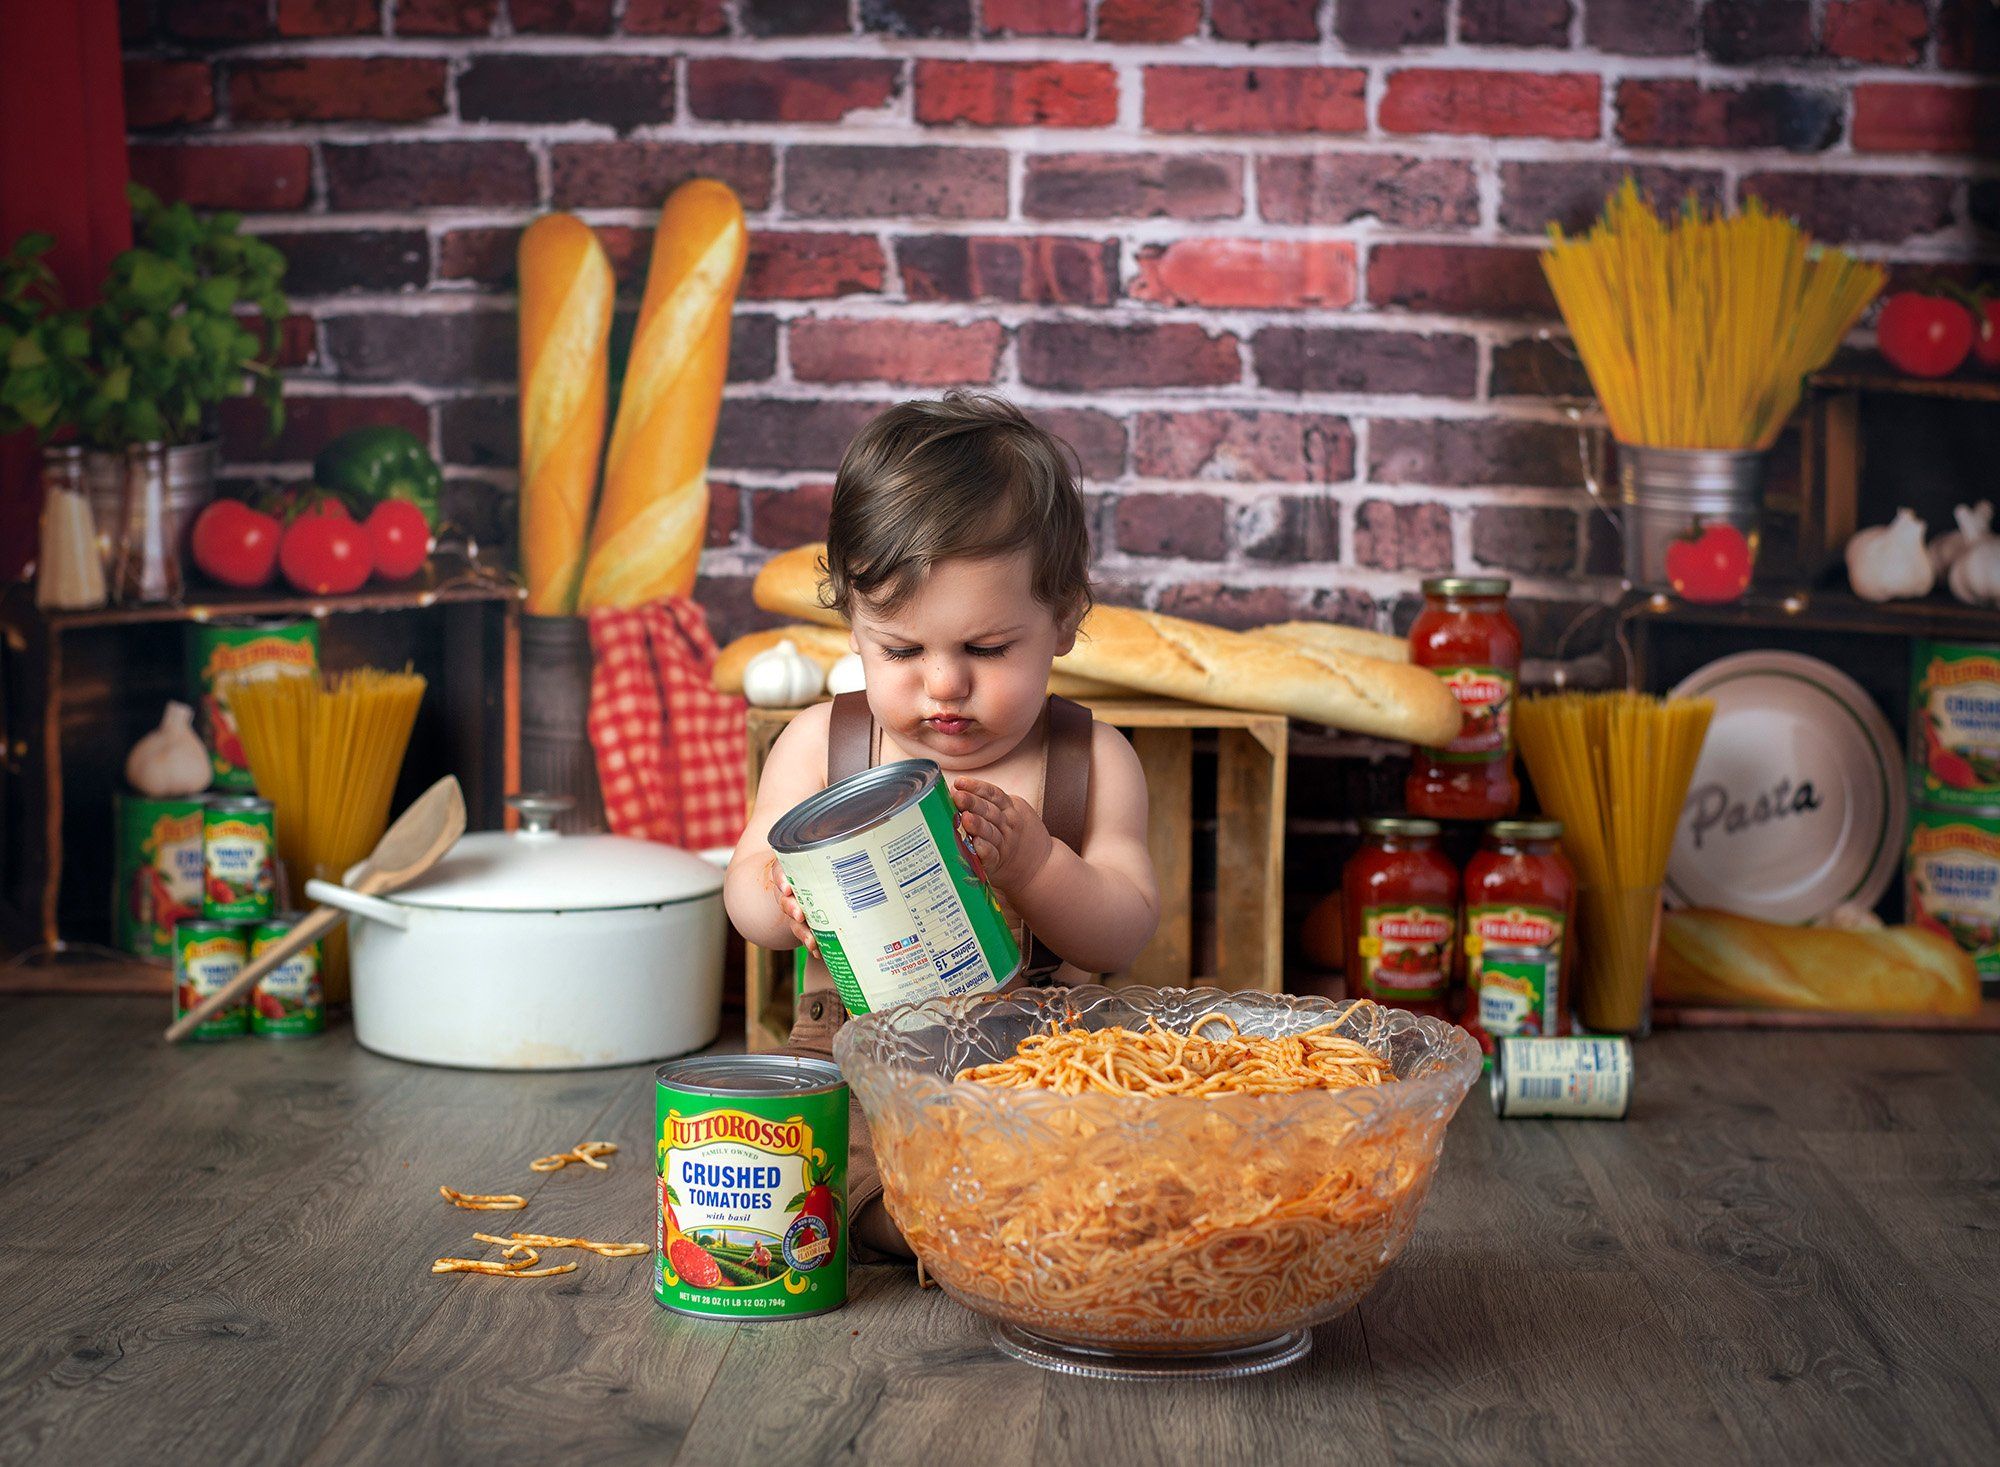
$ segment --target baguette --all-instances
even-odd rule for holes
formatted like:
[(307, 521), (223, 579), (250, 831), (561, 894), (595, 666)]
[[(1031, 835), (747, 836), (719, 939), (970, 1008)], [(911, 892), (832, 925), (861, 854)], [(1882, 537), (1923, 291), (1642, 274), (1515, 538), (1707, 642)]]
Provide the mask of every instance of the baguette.
[(1309, 621), (1290, 621), (1250, 628), (1249, 635), (1272, 639), (1309, 650), (1328, 650), (1373, 658), (1378, 660), (1408, 664), (1411, 659), (1408, 639), (1336, 623)]
[[(1431, 745), (1448, 744), (1461, 728), (1462, 712), (1444, 683), (1425, 669), (1328, 647), (1311, 647), (1144, 611), (1098, 605), (1085, 619), (1075, 649), (1055, 662), (1060, 671), (1119, 688), (1212, 705), (1280, 713), (1378, 737)], [(825, 546), (814, 544), (781, 553), (763, 565), (753, 584), (753, 599), (761, 609), (825, 624), (839, 622), (838, 614), (818, 602), (818, 564)]]
[(1867, 931), (1781, 926), (1714, 910), (1687, 910), (1665, 915), (1654, 991), (1659, 1000), (1672, 1003), (1853, 1013), (1961, 1016), (1976, 1013), (1980, 1002), (1979, 978), (1972, 958), (1946, 936), (1912, 926)]
[(747, 256), (747, 232), (740, 203), (726, 184), (696, 178), (678, 188), (665, 204), (657, 228), (647, 283), (606, 460), (604, 492), (592, 533), (579, 603), (580, 609), (636, 605), (665, 596), (691, 593), (706, 532), (708, 505), (706, 473), (726, 375), (732, 308)]
[(1278, 713), (1376, 737), (1430, 745), (1447, 744), (1460, 728), (1461, 710), (1448, 688), (1428, 670), (1330, 649), (1312, 650), (1184, 619), (1114, 606), (1098, 606), (1088, 615), (1074, 651), (1058, 662), (1066, 670), (1168, 697), (1212, 705)]
[(812, 543), (772, 555), (758, 571), (752, 586), (753, 601), (761, 610), (825, 626), (846, 628), (846, 621), (839, 611), (822, 604), (818, 597), (825, 543)]
[[(713, 684), (719, 692), (741, 695), (744, 669), (750, 659), (790, 638), (801, 653), (817, 662), (824, 674), (850, 649), (848, 628), (795, 623), (787, 626), (749, 633), (734, 640), (721, 650), (712, 673)], [(1130, 696), (1126, 691), (1052, 670), (1048, 692), (1074, 699)]]
[(605, 430), (609, 338), (614, 290), (613, 272), (591, 227), (569, 214), (550, 214), (535, 220), (522, 235), (518, 251), (519, 301), (520, 555), (527, 588), (526, 611), (540, 616), (567, 615), (575, 610)]

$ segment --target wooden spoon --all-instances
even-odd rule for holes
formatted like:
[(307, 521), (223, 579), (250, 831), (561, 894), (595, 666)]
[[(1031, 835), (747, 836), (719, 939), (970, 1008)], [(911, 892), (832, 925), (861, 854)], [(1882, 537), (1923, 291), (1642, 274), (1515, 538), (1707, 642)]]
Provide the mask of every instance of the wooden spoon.
[[(467, 814), (460, 785), (454, 776), (445, 776), (412, 803), (386, 831), (368, 857), (355, 868), (349, 887), (366, 895), (380, 895), (401, 888), (432, 868), (466, 831)], [(204, 999), (164, 1031), (167, 1042), (178, 1042), (216, 1011), (231, 1004), (292, 955), (333, 929), (346, 916), (339, 908), (321, 905), (294, 926), (291, 932), (248, 964), (224, 987)]]

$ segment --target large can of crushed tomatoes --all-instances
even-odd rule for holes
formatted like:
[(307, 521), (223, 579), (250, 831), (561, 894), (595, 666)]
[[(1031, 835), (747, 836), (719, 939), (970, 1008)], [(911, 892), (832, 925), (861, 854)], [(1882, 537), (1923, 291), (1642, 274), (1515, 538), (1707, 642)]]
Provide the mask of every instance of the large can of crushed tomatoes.
[(768, 841), (813, 930), (820, 954), (849, 1012), (859, 1015), (905, 1001), (996, 991), (1019, 972), (1022, 953), (957, 822), (957, 812), (938, 765), (929, 760), (903, 760), (862, 771), (830, 786), (777, 819)]
[(1950, 937), (1973, 958), (1983, 984), (1990, 986), (2000, 979), (2000, 810), (1978, 811), (1936, 808), (1920, 804), (1912, 809), (1905, 867), (1907, 921)]
[(832, 1060), (784, 1055), (722, 1056), (675, 1060), (656, 1071), (658, 1209), (655, 1252), (656, 1298), (664, 1307), (695, 1316), (733, 1321), (792, 1318), (834, 1310), (846, 1301), (848, 1261), (847, 1177), (849, 1090)]
[(2000, 646), (1959, 644), (1920, 639), (1912, 643), (1909, 754), (1913, 787), (1919, 801), (1935, 807), (1991, 811), (2000, 805)]

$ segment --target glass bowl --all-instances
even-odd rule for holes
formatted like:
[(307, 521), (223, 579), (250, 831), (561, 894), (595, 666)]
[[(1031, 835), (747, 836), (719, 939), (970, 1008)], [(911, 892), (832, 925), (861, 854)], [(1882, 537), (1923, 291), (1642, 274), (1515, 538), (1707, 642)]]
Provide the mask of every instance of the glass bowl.
[[(1309, 1327), (1352, 1308), (1406, 1245), (1439, 1158), (1445, 1127), (1481, 1070), (1480, 1049), (1465, 1031), (1443, 1021), (1364, 1003), (1208, 989), (1077, 987), (915, 1002), (857, 1018), (841, 1028), (833, 1053), (872, 1124), (888, 1210), (930, 1275), (959, 1302), (994, 1322), (995, 1341), (1012, 1355), (1054, 1368), (1098, 1376), (1227, 1376), (1274, 1368), (1306, 1353)], [(1011, 1057), (1019, 1041), (1051, 1024), (1184, 1031), (1209, 1012), (1228, 1014), (1246, 1034), (1284, 1036), (1327, 1023), (1386, 1058), (1400, 1084), (1275, 1095), (1132, 1097), (998, 1088), (952, 1078), (968, 1067)]]

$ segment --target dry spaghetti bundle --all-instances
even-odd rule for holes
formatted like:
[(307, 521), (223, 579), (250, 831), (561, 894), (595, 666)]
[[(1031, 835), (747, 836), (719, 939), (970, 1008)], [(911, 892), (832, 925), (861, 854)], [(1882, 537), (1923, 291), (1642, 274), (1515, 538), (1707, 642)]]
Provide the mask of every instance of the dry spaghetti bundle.
[[(422, 675), (365, 668), (320, 678), (304, 673), (229, 682), (229, 697), (251, 772), (260, 793), (274, 804), (277, 844), (288, 871), (294, 900), (309, 876), (335, 880), (372, 850), (386, 828), (391, 801), (425, 686)], [(330, 998), (344, 996), (344, 943), (336, 932), (325, 945), (324, 974)]]
[(912, 1136), (877, 1127), (892, 1214), (931, 1273), (947, 1288), (1021, 1324), (1106, 1344), (1215, 1344), (1261, 1338), (1351, 1301), (1369, 1288), (1413, 1227), (1437, 1118), (1427, 1112), (1399, 1125), (1325, 1092), (1401, 1083), (1368, 1040), (1383, 1037), (1362, 1011), (1359, 1040), (1325, 1026), (1284, 1038), (1244, 1035), (1222, 1015), (1207, 1015), (1183, 1034), (1160, 1030), (1061, 1028), (1026, 1039), (1009, 1058), (960, 1073), (971, 1086), (1053, 1091), (1049, 1101), (998, 1118), (979, 1103), (939, 1107)]
[(1772, 214), (1754, 197), (1735, 216), (1702, 210), (1691, 196), (1671, 225), (1658, 218), (1628, 177), (1591, 231), (1572, 239), (1554, 224), (1542, 264), (1591, 381), (1619, 442), (1652, 447), (1733, 449), (1768, 448), (1797, 403), (1805, 376), (1823, 365), (1883, 285), (1886, 271), (1833, 248), (1816, 245), (1792, 221)]
[(1517, 737), (1540, 803), (1564, 825), (1563, 844), (1577, 872), (1579, 887), (1580, 1010), (1589, 1027), (1619, 1032), (1643, 1032), (1649, 1022), (1647, 984), (1661, 889), (1686, 793), (1714, 710), (1711, 699), (1663, 699), (1635, 692), (1559, 693), (1522, 701), (1516, 713)]

